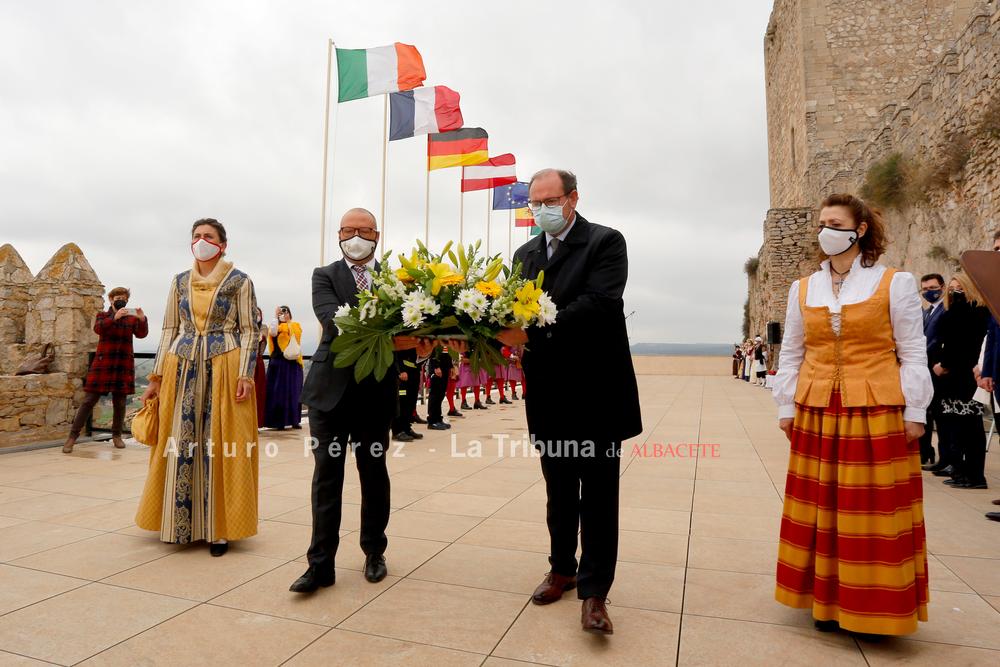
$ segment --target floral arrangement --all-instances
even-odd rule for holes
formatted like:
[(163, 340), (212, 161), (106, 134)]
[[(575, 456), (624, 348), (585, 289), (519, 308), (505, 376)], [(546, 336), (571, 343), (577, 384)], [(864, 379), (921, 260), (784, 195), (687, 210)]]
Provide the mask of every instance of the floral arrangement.
[(399, 255), (400, 268), (392, 269), (389, 264), (390, 252), (382, 256), (379, 271), (372, 276), (372, 290), (358, 292), (358, 306), (342, 305), (333, 319), (340, 332), (331, 345), (335, 367), (353, 366), (356, 382), (372, 373), (380, 381), (393, 363), (393, 336), (404, 335), (467, 340), (473, 373), (507, 363), (493, 342), (498, 332), (509, 327), (545, 326), (555, 322), (557, 312), (554, 302), (542, 288), (543, 272), (533, 281), (521, 277), (521, 266), (506, 267), (499, 255), (487, 258), (479, 254), (480, 242), (453, 250), (450, 241), (439, 254), (431, 253), (420, 240), (409, 256)]

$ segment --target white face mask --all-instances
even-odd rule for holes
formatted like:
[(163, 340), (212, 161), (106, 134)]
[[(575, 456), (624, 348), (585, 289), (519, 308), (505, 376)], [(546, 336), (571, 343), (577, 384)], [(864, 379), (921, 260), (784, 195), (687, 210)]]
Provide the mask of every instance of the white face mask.
[(222, 251), (222, 247), (203, 238), (192, 243), (191, 248), (192, 253), (197, 260), (205, 262), (210, 261), (219, 255)]
[(823, 226), (818, 236), (819, 243), (822, 250), (826, 255), (831, 257), (842, 254), (847, 251), (856, 244), (859, 238), (857, 229), (845, 230)]
[(340, 243), (341, 249), (345, 256), (350, 259), (356, 261), (361, 261), (370, 257), (373, 253), (377, 242), (364, 239), (359, 236), (355, 236), (349, 239), (343, 240)]

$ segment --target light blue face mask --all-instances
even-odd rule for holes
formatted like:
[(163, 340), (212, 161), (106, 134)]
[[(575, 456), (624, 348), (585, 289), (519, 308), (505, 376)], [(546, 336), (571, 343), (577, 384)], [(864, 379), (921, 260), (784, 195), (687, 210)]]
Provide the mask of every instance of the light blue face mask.
[(534, 219), (537, 226), (544, 232), (554, 235), (563, 229), (567, 222), (562, 213), (563, 206), (559, 205), (548, 206), (543, 204), (537, 212), (533, 212)]

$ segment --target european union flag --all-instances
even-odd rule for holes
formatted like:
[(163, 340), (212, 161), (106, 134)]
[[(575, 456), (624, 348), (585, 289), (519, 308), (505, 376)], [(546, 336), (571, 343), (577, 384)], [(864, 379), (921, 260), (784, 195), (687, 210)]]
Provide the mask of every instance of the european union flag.
[(501, 210), (516, 209), (526, 207), (528, 202), (528, 183), (524, 182), (517, 182), (507, 185), (493, 188), (493, 210)]

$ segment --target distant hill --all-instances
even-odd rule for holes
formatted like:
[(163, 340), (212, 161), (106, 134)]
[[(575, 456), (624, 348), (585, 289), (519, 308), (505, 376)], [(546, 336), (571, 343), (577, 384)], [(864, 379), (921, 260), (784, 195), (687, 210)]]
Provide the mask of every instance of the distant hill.
[(691, 356), (731, 356), (733, 348), (731, 344), (720, 344), (698, 343), (689, 344), (679, 343), (637, 343), (630, 346), (631, 352), (635, 355)]

